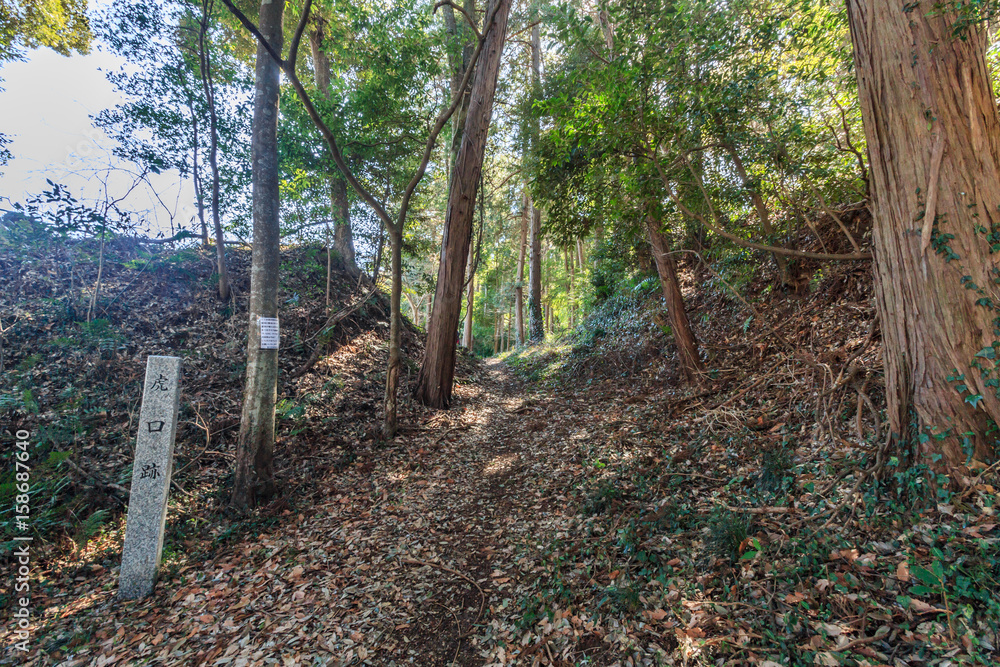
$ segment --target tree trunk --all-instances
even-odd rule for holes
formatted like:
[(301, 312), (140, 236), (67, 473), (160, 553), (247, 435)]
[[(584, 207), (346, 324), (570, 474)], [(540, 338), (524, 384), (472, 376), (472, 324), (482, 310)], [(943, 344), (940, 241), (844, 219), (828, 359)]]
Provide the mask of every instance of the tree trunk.
[[(534, 207), (530, 194), (527, 201), (530, 208), (530, 250), (529, 273), (529, 298), (528, 302), (529, 318), (529, 336), (532, 343), (544, 342), (547, 319), (543, 318), (541, 287), (541, 230), (540, 211)], [(540, 87), (540, 33), (537, 23), (531, 29), (531, 75), (533, 94), (538, 96)], [(532, 143), (537, 143), (539, 129), (537, 120), (532, 123), (531, 137)]]
[(201, 77), (209, 115), (210, 133), (210, 146), (209, 159), (212, 176), (212, 210), (216, 250), (219, 298), (224, 301), (230, 297), (230, 290), (225, 252), (224, 236), (221, 224), (220, 203), (220, 180), (217, 156), (218, 152), (217, 112), (214, 100), (214, 88), (212, 80), (210, 54), (206, 38), (210, 12), (214, 0), (203, 0), (202, 5), (203, 10), (201, 27), (199, 37), (199, 56)]
[(502, 316), (498, 311), (495, 316), (494, 325), (493, 352), (494, 357), (498, 354), (500, 337), (502, 329)]
[(698, 353), (697, 340), (692, 330), (685, 310), (683, 298), (677, 277), (675, 260), (671, 257), (668, 239), (660, 232), (658, 223), (650, 217), (647, 220), (647, 228), (653, 256), (655, 262), (667, 308), (673, 336), (678, 352), (679, 366), (684, 377), (688, 382), (696, 380), (703, 369)]
[[(331, 212), (334, 222), (334, 248), (340, 256), (345, 269), (352, 277), (357, 278), (361, 272), (356, 263), (356, 255), (350, 218), (350, 209), (346, 180), (339, 172), (329, 177)], [(329, 102), (331, 96), (331, 73), (329, 59), (323, 47), (325, 20), (317, 19), (309, 38), (316, 84), (321, 96)]]
[(571, 329), (575, 326), (576, 320), (576, 311), (575, 268), (575, 255), (573, 247), (568, 245), (566, 250), (567, 254), (569, 269), (569, 313), (568, 317), (569, 321), (569, 328)]
[(202, 244), (206, 249), (209, 245), (208, 236), (208, 229), (204, 211), (204, 201), (199, 170), (199, 139), (198, 120), (193, 108), (193, 104), (188, 104), (192, 115), (193, 145), (193, 184), (195, 193), (198, 215), (201, 228), (201, 234)]
[(331, 238), (330, 227), (327, 223), (325, 239), (327, 243), (327, 256), (326, 279), (325, 304), (329, 310), (331, 302), (330, 300), (332, 283), (332, 270), (333, 256), (332, 258), (333, 249), (330, 243)]
[(384, 400), (384, 411), (383, 434), (386, 439), (394, 438), (397, 430), (397, 401), (401, 362), (401, 301), (402, 285), (401, 268), (402, 234), (396, 231), (390, 231), (392, 281), (391, 286), (391, 307), (389, 353)]
[(507, 322), (506, 337), (504, 349), (505, 352), (510, 350), (511, 346), (512, 322), (514, 322), (509, 309), (507, 316)]
[(350, 214), (350, 206), (348, 197), (347, 182), (342, 176), (337, 176), (330, 179), (332, 211), (334, 218), (334, 248), (342, 259), (345, 268), (352, 277), (356, 278), (362, 273), (357, 264)]
[[(458, 88), (468, 68), (474, 48), (472, 40), (474, 39), (471, 29), (465, 19), (457, 23), (452, 5), (443, 5), (446, 29), (453, 43), (449, 53), (449, 64), (451, 72), (450, 90), (453, 96), (459, 92)], [(462, 101), (452, 117), (452, 140), (450, 149), (449, 174), (449, 193), (451, 188), (451, 182), (461, 146), (469, 108), (471, 87), (467, 87), (462, 93)], [(476, 0), (464, 0), (464, 10), (469, 17), (476, 17)]]
[[(473, 341), (473, 331), (472, 333), (475, 283), (475, 278), (474, 273), (468, 277), (469, 284), (467, 290), (466, 315), (464, 324), (463, 339), (463, 346), (470, 350), (472, 349)], [(473, 257), (473, 248), (470, 242), (469, 251), (469, 266), (472, 267)]]
[(456, 337), (467, 258), (471, 239), (476, 190), (479, 183), (488, 131), (492, 115), (493, 101), (506, 32), (511, 0), (493, 0), (499, 3), (494, 25), (488, 32), (474, 77), (462, 143), (452, 176), (442, 242), (442, 246), (434, 306), (429, 324), (425, 353), (414, 394), (419, 401), (431, 407), (446, 408), (450, 404), (455, 362)]
[(525, 191), (522, 202), (522, 213), (520, 223), (520, 230), (515, 296), (516, 342), (518, 346), (524, 345), (525, 341), (524, 316), (524, 273), (526, 254), (528, 219), (528, 196)]
[[(990, 380), (997, 380), (991, 360), (997, 348), (995, 266), (987, 236), (1000, 225), (1000, 125), (985, 57), (986, 35), (974, 26), (958, 39), (952, 33), (957, 14), (923, 5), (913, 8), (883, 0), (848, 0), (848, 11), (864, 126), (869, 150), (873, 197), (876, 299), (883, 334), (888, 414), (894, 440), (901, 446), (918, 434), (909, 429), (915, 420), (920, 433), (938, 434), (919, 445), (921, 460), (960, 483), (968, 472), (967, 453), (984, 462), (996, 456), (987, 434), (989, 421), (1000, 422), (1000, 402)], [(906, 449), (897, 448), (900, 459), (907, 460)]]
[[(273, 461), (275, 404), (277, 384), (278, 350), (261, 350), (258, 319), (262, 317), (278, 317), (277, 294), (280, 258), (279, 201), (279, 179), (277, 149), (277, 134), (280, 68), (263, 46), (258, 45), (256, 54), (254, 114), (252, 128), (252, 181), (253, 237), (247, 371), (235, 465), (235, 472), (231, 505), (240, 511), (255, 506), (258, 500), (268, 497), (276, 490)], [(282, 17), (285, 0), (262, 0), (259, 15), (259, 28), (265, 39), (280, 53), (282, 43)]]

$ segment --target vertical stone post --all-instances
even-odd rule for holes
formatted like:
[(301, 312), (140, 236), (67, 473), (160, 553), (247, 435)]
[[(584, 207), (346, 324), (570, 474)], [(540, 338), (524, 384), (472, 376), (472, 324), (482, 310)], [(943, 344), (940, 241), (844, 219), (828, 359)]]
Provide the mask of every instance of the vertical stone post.
[(181, 361), (178, 357), (149, 356), (147, 365), (129, 500), (126, 530), (119, 581), (119, 598), (132, 599), (145, 597), (152, 592), (161, 556), (179, 405)]

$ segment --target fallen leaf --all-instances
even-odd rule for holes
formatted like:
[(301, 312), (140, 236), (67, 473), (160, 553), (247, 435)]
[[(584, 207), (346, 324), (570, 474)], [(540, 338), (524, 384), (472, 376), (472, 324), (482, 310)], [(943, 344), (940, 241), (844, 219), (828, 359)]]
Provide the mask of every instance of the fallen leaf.
[(660, 621), (669, 614), (667, 611), (662, 609), (657, 609), (655, 610), (646, 610), (644, 613), (646, 616), (655, 621)]

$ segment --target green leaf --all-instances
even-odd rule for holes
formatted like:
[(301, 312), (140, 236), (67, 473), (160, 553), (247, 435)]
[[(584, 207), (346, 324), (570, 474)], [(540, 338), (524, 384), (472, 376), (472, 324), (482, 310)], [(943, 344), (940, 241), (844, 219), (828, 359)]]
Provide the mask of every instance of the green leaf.
[(910, 573), (927, 586), (936, 586), (940, 584), (942, 578), (937, 576), (931, 571), (919, 566), (913, 566)]

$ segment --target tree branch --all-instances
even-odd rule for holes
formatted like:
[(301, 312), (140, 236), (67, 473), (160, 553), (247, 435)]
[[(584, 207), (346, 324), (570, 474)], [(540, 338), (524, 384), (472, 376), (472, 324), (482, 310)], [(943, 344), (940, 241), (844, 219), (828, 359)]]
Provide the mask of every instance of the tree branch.
[(288, 61), (294, 66), (297, 60), (297, 53), (300, 45), (301, 39), (307, 24), (311, 9), (312, 0), (306, 0), (299, 22), (290, 44)]
[(262, 35), (254, 23), (233, 4), (231, 0), (222, 0), (228, 9), (251, 34), (255, 37), (259, 44), (263, 46), (279, 66), (283, 66), (283, 60), (266, 39)]
[(422, 179), (438, 136), (460, 103), (462, 94), (471, 77), (485, 41), (485, 35), (491, 28), (500, 4), (496, 2), (484, 22), (484, 32), (480, 36), (461, 85), (448, 108), (440, 114), (426, 142), (420, 166), (405, 189), (396, 223), (382, 205), (358, 180), (347, 164), (340, 150), (335, 136), (323, 120), (297, 75), (294, 57), (308, 17), (311, 0), (307, 2), (292, 42), (289, 61), (284, 60), (274, 50), (253, 23), (229, 0), (221, 0), (230, 11), (270, 54), (289, 80), (311, 119), (329, 146), (335, 164), (360, 197), (369, 205), (391, 233), (401, 233), (410, 200), (415, 189)]
[(455, 4), (449, 0), (439, 0), (433, 7), (432, 13), (436, 13), (438, 8), (444, 6), (448, 6), (459, 12), (463, 15), (479, 41), (484, 40), (484, 35), (480, 33), (474, 21), (463, 8)]

